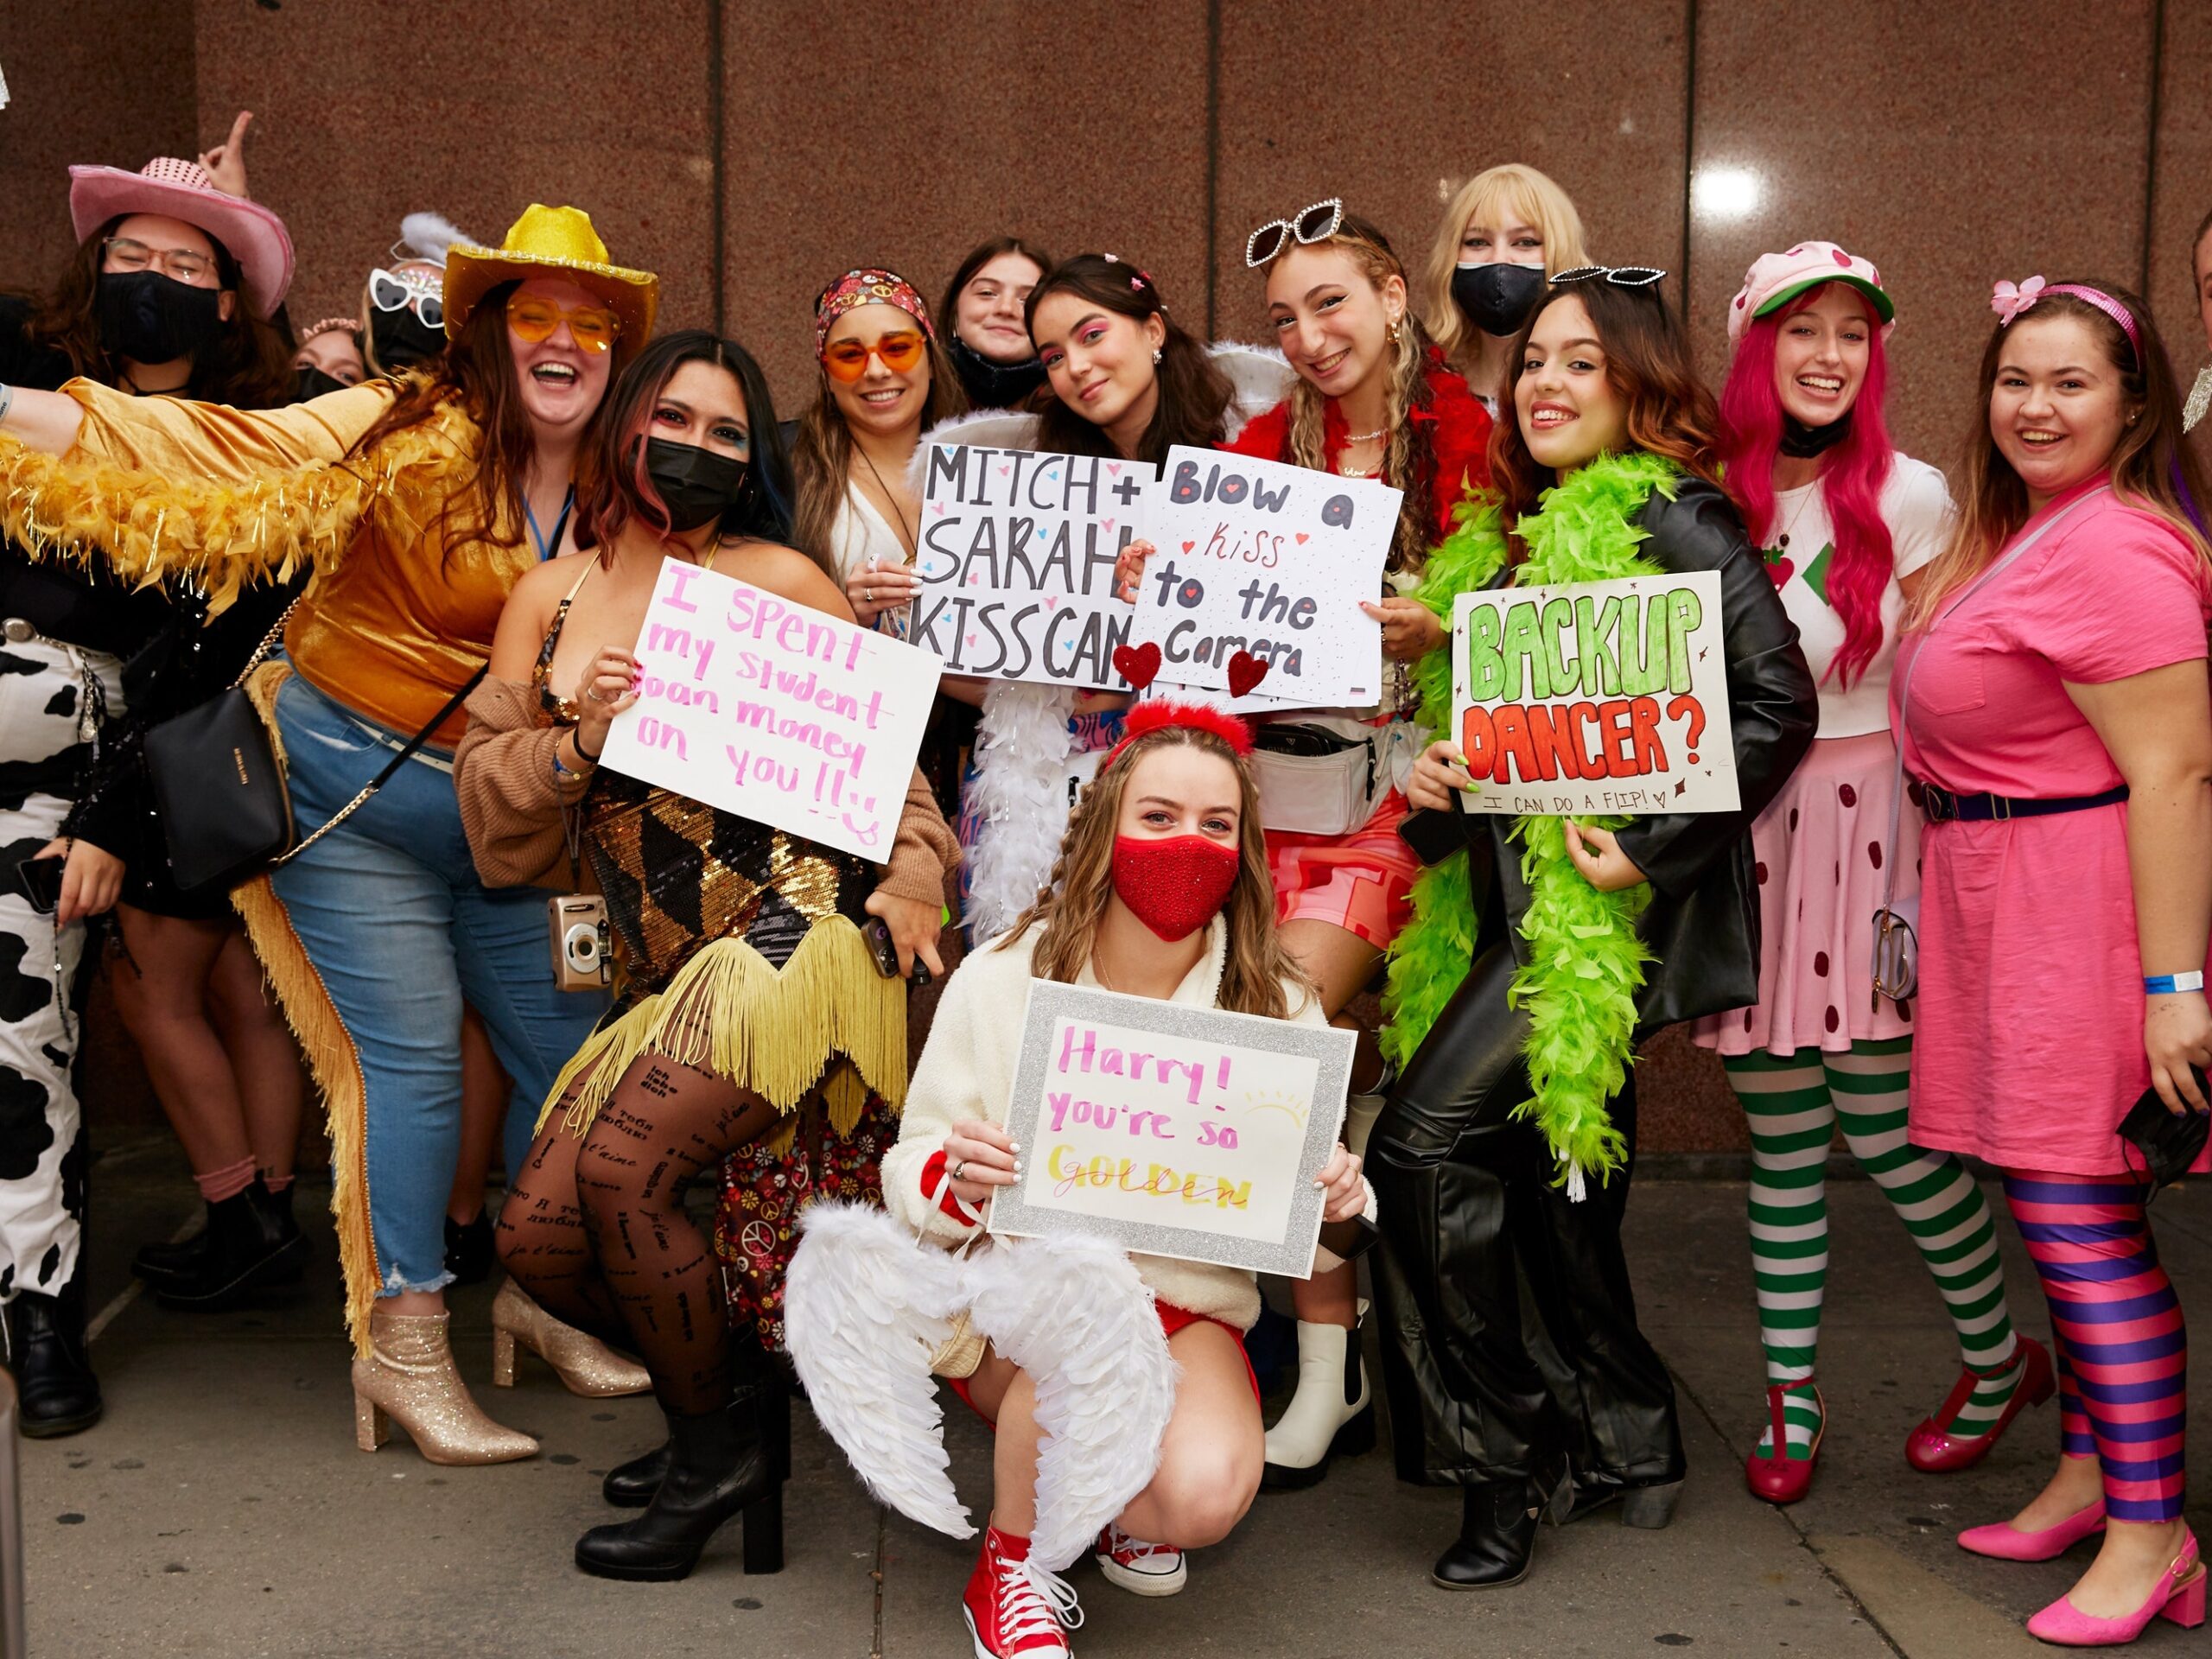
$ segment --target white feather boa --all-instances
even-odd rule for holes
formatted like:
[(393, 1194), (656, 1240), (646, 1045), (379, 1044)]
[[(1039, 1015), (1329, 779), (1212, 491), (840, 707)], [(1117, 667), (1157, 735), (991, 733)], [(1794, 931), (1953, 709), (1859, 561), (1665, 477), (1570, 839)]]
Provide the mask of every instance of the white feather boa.
[(1071, 744), (1070, 721), (1077, 693), (1071, 688), (1002, 680), (987, 686), (976, 745), (976, 774), (969, 785), (970, 804), (981, 825), (969, 856), (971, 874), (966, 920), (974, 939), (990, 939), (1008, 930), (1047, 881), (1059, 851), (1070, 812), (1063, 785)]
[(875, 1497), (917, 1522), (962, 1539), (975, 1531), (951, 1485), (930, 1363), (960, 1308), (969, 1308), (975, 1330), (1032, 1377), (1043, 1433), (1030, 1560), (1054, 1573), (1070, 1566), (1154, 1476), (1178, 1377), (1150, 1294), (1124, 1252), (1097, 1238), (998, 1239), (963, 1258), (921, 1243), (896, 1220), (865, 1206), (819, 1203), (808, 1207), (785, 1284), (786, 1342), (815, 1412)]

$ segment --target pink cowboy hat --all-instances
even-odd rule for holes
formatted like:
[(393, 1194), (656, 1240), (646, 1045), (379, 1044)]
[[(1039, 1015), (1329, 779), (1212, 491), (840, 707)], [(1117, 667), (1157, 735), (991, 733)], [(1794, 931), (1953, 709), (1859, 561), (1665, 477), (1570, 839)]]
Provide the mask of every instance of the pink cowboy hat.
[(182, 220), (220, 242), (239, 264), (246, 304), (255, 315), (266, 320), (283, 301), (294, 271), (294, 248), (282, 219), (264, 206), (216, 190), (205, 169), (191, 160), (156, 156), (137, 173), (106, 166), (72, 165), (70, 205), (75, 233), (80, 244), (118, 216), (137, 213), (158, 214)]

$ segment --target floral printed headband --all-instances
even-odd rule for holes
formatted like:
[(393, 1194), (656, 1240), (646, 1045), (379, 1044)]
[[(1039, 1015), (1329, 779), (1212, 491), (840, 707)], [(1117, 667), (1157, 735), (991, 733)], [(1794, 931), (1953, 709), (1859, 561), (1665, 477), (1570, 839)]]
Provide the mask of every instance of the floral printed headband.
[(838, 317), (859, 307), (874, 303), (890, 304), (916, 318), (927, 339), (936, 341), (933, 322), (918, 289), (897, 274), (879, 269), (863, 268), (849, 270), (823, 292), (817, 303), (817, 340), (818, 355), (826, 346), (828, 334)]
[(2077, 283), (2049, 284), (2040, 273), (2018, 284), (2002, 279), (1995, 283), (1991, 301), (1992, 308), (2000, 319), (2000, 327), (2007, 327), (2021, 315), (2032, 308), (2043, 297), (2062, 295), (2075, 297), (2107, 315), (2120, 327), (2130, 344), (2137, 370), (2141, 371), (2144, 353), (2138, 323), (2126, 306), (2111, 296), (2094, 287)]

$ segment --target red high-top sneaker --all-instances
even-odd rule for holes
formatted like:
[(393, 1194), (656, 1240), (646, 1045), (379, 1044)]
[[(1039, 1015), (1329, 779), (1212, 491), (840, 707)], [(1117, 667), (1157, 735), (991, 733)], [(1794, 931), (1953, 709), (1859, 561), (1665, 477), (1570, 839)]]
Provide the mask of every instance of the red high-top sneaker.
[(1056, 1574), (1028, 1560), (1030, 1540), (987, 1526), (980, 1555), (963, 1596), (963, 1613), (973, 1639), (976, 1659), (1071, 1659), (1072, 1650), (1064, 1632), (1079, 1626), (1083, 1618), (1075, 1591)]

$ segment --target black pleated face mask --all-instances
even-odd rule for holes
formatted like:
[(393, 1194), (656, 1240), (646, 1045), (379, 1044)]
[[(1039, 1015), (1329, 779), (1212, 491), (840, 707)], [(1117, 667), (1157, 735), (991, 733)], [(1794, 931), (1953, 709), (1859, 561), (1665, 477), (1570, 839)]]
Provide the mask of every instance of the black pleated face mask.
[(645, 472), (668, 512), (671, 531), (688, 532), (722, 516), (741, 499), (750, 478), (750, 461), (696, 446), (652, 437), (645, 442)]

